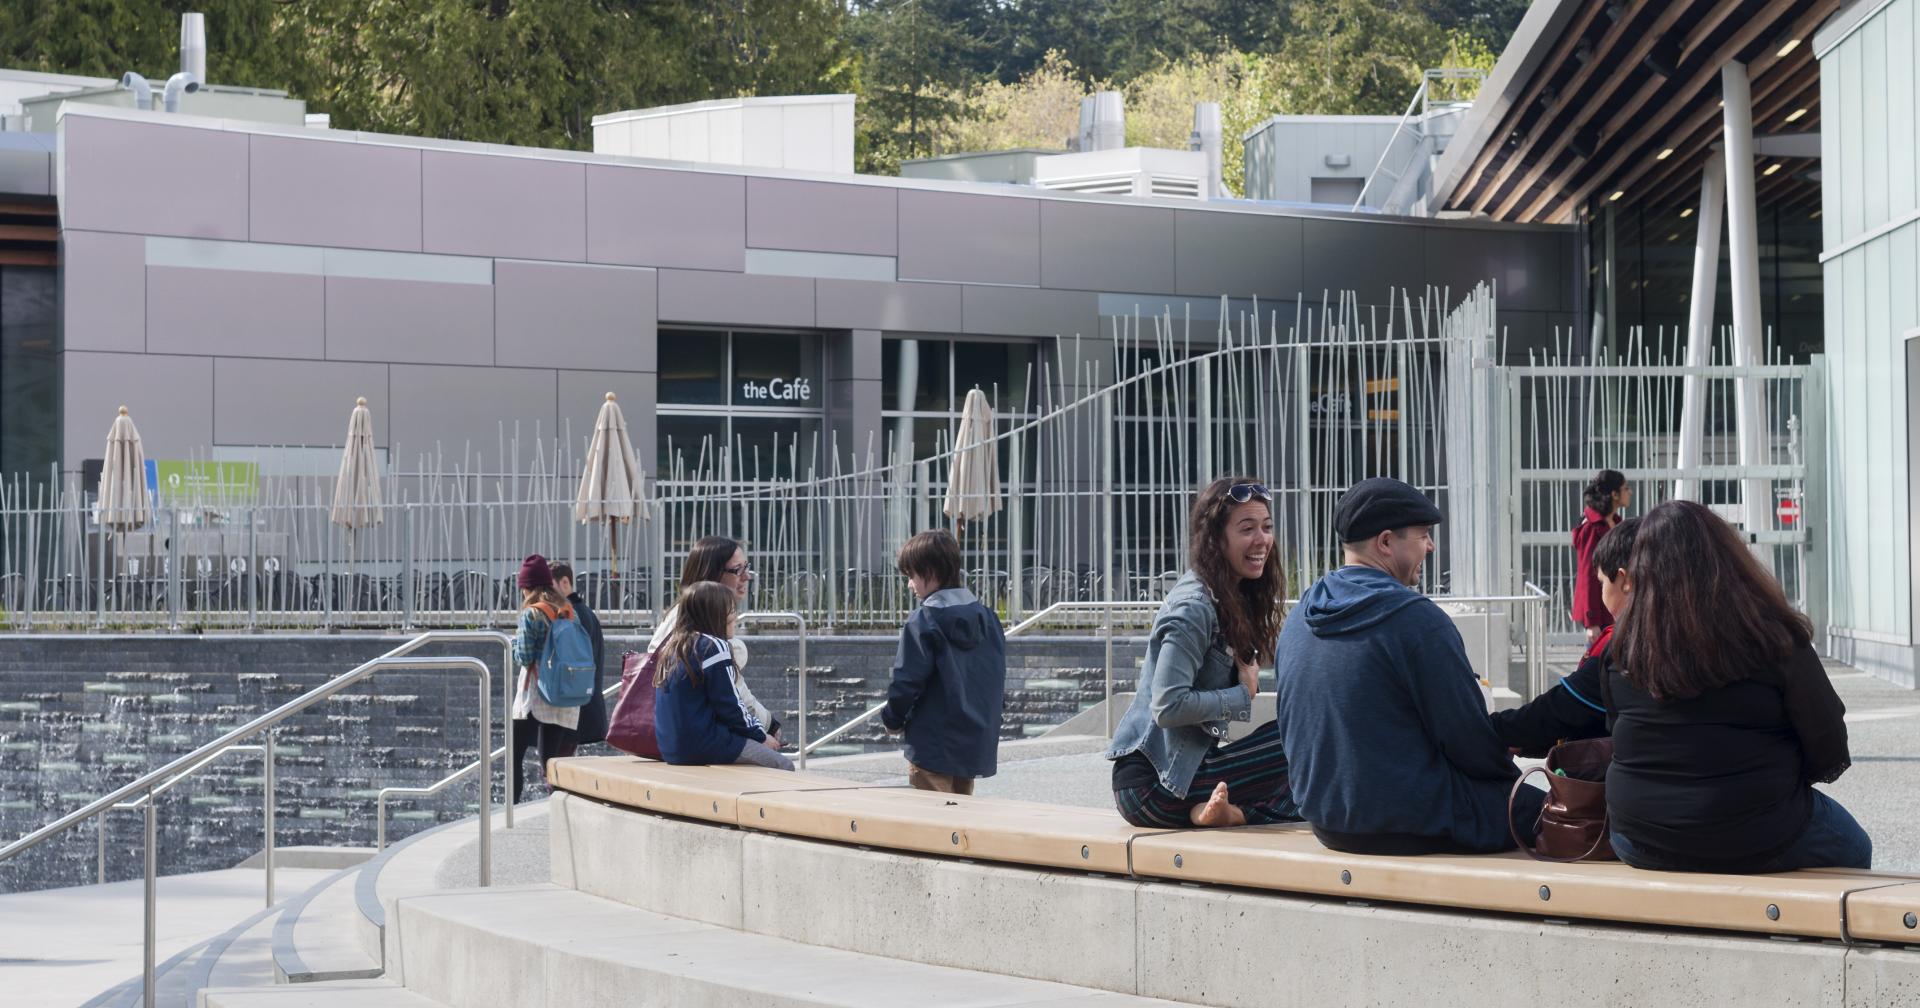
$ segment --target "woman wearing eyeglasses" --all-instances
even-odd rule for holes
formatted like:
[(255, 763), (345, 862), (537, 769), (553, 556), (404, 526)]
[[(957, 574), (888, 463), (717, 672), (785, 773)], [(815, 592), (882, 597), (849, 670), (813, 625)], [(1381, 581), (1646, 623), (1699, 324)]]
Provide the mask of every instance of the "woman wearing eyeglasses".
[[(702, 582), (716, 582), (734, 592), (736, 600), (735, 612), (745, 611), (746, 595), (755, 575), (743, 547), (737, 540), (722, 536), (705, 536), (696, 542), (684, 563), (680, 584), (681, 589)], [(767, 744), (778, 750), (782, 745), (779, 735), (779, 723), (753, 695), (744, 677), (748, 654), (746, 646), (735, 633), (729, 633), (729, 641), (733, 660), (730, 668), (734, 689), (744, 711), (766, 728)], [(646, 650), (653, 654), (671, 635), (677, 622), (678, 606), (667, 611), (651, 637)]]
[(1270, 490), (1250, 477), (1215, 479), (1200, 491), (1188, 520), (1191, 565), (1168, 594), (1154, 622), (1136, 692), (1106, 755), (1113, 763), (1113, 788), (1119, 813), (1134, 826), (1167, 828), (1235, 826), (1299, 820), (1276, 724), (1267, 722), (1239, 741), (1225, 743), (1231, 721), (1249, 721), (1260, 667), (1272, 662), (1280, 626), (1284, 583), (1276, 553)]

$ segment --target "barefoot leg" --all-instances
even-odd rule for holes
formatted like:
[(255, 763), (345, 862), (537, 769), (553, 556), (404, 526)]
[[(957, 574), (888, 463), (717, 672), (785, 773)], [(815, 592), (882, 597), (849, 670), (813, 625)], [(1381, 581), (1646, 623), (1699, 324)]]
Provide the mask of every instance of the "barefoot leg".
[(1194, 825), (1204, 827), (1220, 827), (1245, 825), (1247, 820), (1244, 811), (1230, 802), (1227, 785), (1224, 781), (1217, 784), (1208, 801), (1190, 809), (1190, 820)]

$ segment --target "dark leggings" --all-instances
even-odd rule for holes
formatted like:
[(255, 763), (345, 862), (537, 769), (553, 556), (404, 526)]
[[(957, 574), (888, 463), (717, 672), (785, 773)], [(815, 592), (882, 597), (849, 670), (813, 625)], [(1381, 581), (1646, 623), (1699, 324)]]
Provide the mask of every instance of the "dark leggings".
[(1208, 751), (1184, 795), (1177, 795), (1159, 784), (1115, 790), (1116, 807), (1124, 819), (1135, 827), (1192, 828), (1189, 810), (1207, 801), (1218, 783), (1227, 783), (1230, 801), (1243, 810), (1250, 825), (1300, 821), (1298, 807), (1290, 792), (1287, 764), (1276, 723), (1268, 722), (1238, 741)]
[(528, 748), (536, 748), (543, 782), (545, 778), (545, 767), (548, 759), (572, 756), (576, 749), (576, 730), (537, 721), (531, 718), (514, 719), (514, 751), (511, 766), (513, 800), (516, 804), (522, 800), (525, 785), (524, 758)]

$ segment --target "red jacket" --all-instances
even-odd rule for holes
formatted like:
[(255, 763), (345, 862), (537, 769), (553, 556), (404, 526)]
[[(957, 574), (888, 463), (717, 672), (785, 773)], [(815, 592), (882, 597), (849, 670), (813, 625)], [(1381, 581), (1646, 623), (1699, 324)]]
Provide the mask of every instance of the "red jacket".
[(1617, 522), (1617, 515), (1602, 516), (1591, 508), (1585, 508), (1582, 523), (1572, 533), (1576, 565), (1571, 614), (1573, 621), (1582, 628), (1603, 628), (1613, 625), (1613, 617), (1603, 604), (1600, 583), (1593, 566), (1593, 553), (1599, 541)]

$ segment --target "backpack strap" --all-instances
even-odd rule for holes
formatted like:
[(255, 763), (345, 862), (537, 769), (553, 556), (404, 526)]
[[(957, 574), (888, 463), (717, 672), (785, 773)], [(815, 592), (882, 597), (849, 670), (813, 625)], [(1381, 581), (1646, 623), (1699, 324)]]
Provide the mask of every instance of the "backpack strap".
[(573, 615), (571, 608), (567, 607), (557, 611), (551, 604), (544, 602), (532, 602), (529, 607), (539, 611), (545, 615), (549, 621), (571, 619)]

